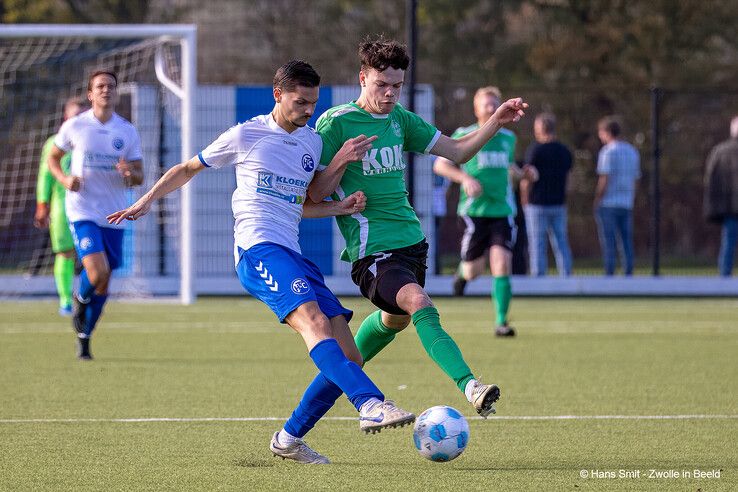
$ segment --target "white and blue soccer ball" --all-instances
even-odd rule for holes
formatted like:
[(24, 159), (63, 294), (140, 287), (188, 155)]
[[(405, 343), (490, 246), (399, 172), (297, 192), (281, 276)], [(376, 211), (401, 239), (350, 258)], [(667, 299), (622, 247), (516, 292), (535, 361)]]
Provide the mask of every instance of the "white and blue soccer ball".
[(424, 458), (437, 462), (444, 462), (452, 460), (459, 456), (467, 446), (469, 437), (469, 426), (462, 414), (450, 406), (434, 406), (421, 413), (415, 422), (413, 438), (416, 449)]

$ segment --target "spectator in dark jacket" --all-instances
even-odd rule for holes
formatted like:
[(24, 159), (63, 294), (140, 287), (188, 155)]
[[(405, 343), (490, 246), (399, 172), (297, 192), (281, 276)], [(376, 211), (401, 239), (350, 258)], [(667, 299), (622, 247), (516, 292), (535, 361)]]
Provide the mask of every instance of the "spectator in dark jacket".
[(567, 177), (572, 165), (572, 155), (565, 145), (557, 141), (555, 128), (556, 120), (552, 113), (541, 113), (535, 118), (534, 125), (535, 142), (526, 150), (525, 164), (535, 167), (540, 175), (536, 182), (522, 181), (521, 188), (524, 202), (523, 207), (525, 216), (530, 262), (530, 271), (532, 276), (542, 276), (546, 274), (547, 266), (547, 235), (550, 239), (559, 275), (570, 276), (572, 269), (572, 256), (568, 239), (567, 225), (566, 190)]
[(738, 238), (738, 115), (732, 119), (730, 127), (730, 138), (714, 147), (708, 157), (704, 182), (704, 208), (706, 219), (722, 224), (722, 237), (720, 250), (718, 258), (718, 269), (721, 276), (731, 276), (734, 260), (734, 255)]

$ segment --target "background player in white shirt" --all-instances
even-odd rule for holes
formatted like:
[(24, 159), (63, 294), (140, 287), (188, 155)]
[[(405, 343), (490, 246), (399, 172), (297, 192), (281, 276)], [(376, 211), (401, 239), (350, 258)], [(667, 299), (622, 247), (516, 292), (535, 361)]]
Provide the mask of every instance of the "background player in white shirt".
[[(119, 224), (124, 220), (135, 220), (147, 213), (153, 202), (182, 186), (206, 167), (236, 166), (237, 187), (233, 194), (232, 205), (235, 221), (234, 227), (236, 270), (244, 288), (267, 305), (280, 319), (301, 335), (325, 383), (345, 393), (360, 413), (361, 430), (376, 432), (382, 428), (401, 426), (414, 421), (415, 415), (398, 408), (382, 394), (361, 369), (363, 363), (348, 325), (353, 313), (345, 308), (325, 285), (319, 269), (300, 253), (298, 224), (302, 217), (321, 217), (352, 214), (365, 209), (365, 196), (360, 190), (341, 201), (313, 203), (307, 198), (307, 188), (313, 178), (322, 150), (322, 140), (306, 123), (313, 114), (318, 99), (320, 78), (310, 65), (301, 61), (292, 61), (281, 67), (275, 75), (273, 92), (275, 103), (272, 113), (259, 116), (229, 129), (195, 157), (170, 169), (145, 195), (129, 208), (110, 214), (108, 218), (112, 224)], [(329, 463), (328, 459), (311, 449), (286, 426), (274, 435), (269, 448), (276, 455), (305, 463)], [(337, 153), (336, 158), (348, 161), (358, 159), (368, 150), (373, 140), (362, 136), (350, 141)], [(313, 399), (308, 390), (302, 401)]]
[[(90, 338), (106, 302), (111, 271), (119, 267), (122, 261), (123, 230), (121, 226), (108, 224), (106, 216), (112, 212), (126, 206), (126, 188), (143, 184), (141, 139), (132, 124), (114, 112), (117, 99), (117, 78), (114, 72), (95, 71), (88, 80), (88, 98), (93, 108), (65, 121), (56, 136), (48, 161), (49, 170), (68, 191), (65, 201), (67, 215), (78, 255), (84, 268), (80, 276), (80, 289), (73, 299), (73, 324), (78, 336), (78, 357), (84, 360), (93, 359), (90, 350)], [(59, 161), (68, 151), (72, 154), (70, 174), (65, 176)]]

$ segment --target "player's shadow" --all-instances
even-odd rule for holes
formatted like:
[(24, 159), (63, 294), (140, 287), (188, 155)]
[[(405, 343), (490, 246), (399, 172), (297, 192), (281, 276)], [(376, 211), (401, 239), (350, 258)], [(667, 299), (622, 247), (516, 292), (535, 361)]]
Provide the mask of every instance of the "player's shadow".
[(272, 467), (276, 465), (275, 460), (259, 459), (254, 459), (245, 458), (233, 461), (234, 466), (249, 468), (253, 468)]
[(222, 357), (216, 358), (170, 358), (154, 357), (148, 358), (126, 357), (104, 357), (106, 358), (97, 360), (103, 363), (124, 364), (129, 364), (133, 363), (138, 364), (172, 364), (219, 365), (236, 362), (244, 362), (245, 358), (237, 357), (226, 358)]

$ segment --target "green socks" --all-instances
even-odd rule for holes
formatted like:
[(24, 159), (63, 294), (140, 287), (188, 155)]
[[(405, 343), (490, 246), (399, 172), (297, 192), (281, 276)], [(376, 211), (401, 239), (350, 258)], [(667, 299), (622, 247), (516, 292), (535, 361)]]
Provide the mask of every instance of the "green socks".
[(388, 329), (382, 322), (380, 309), (368, 316), (362, 323), (354, 338), (358, 349), (365, 363), (369, 361), (395, 338), (397, 331)]
[(419, 310), (411, 316), (422, 344), (429, 356), (456, 384), (463, 393), (466, 385), (474, 377), (470, 369), (465, 362), (460, 350), (454, 341), (441, 327), (439, 313), (435, 307), (431, 306)]
[(74, 258), (67, 258), (61, 255), (56, 255), (54, 265), (54, 276), (60, 302), (60, 306), (64, 307), (71, 306), (72, 302), (72, 295), (74, 272), (74, 266), (75, 262)]
[[(456, 344), (441, 327), (439, 314), (436, 308), (431, 306), (419, 310), (411, 317), (423, 346), (430, 357), (456, 384), (463, 393), (467, 383), (475, 377), (463, 359), (461, 352)], [(355, 341), (365, 363), (369, 361), (395, 338), (397, 331), (389, 329), (381, 321), (381, 311), (375, 311), (364, 320), (355, 336)]]
[(512, 295), (510, 280), (509, 276), (503, 276), (501, 277), (495, 277), (493, 287), (493, 296), (496, 307), (496, 323), (498, 326), (503, 325), (507, 322), (507, 315)]

